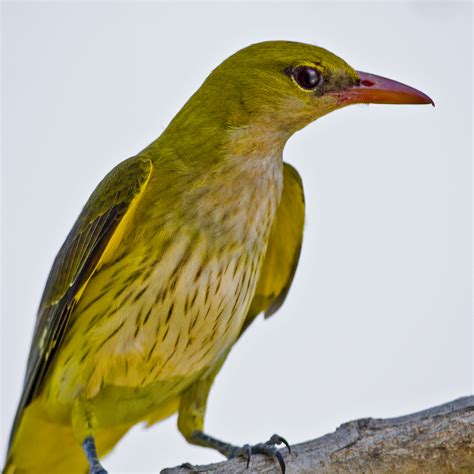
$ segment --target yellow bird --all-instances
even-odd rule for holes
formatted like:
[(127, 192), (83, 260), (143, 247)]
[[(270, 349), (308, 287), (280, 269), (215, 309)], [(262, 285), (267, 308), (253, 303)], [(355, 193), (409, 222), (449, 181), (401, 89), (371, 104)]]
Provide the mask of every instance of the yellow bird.
[(261, 311), (268, 317), (280, 308), (290, 288), (301, 249), (304, 220), (304, 195), (299, 172), (281, 159), (285, 143), (293, 133), (327, 113), (353, 103), (396, 103), (429, 104), (431, 99), (415, 89), (379, 76), (355, 71), (346, 62), (323, 48), (294, 42), (274, 41), (252, 45), (234, 54), (215, 69), (157, 139), (137, 155), (119, 164), (103, 179), (89, 199), (53, 263), (38, 313), (22, 394), (12, 430), (5, 472), (9, 474), (32, 473), (105, 473), (101, 459), (133, 425), (143, 421), (152, 424), (178, 411), (178, 428), (190, 443), (213, 448), (229, 458), (261, 453), (276, 457), (284, 472), (284, 460), (276, 445), (287, 442), (275, 434), (267, 442), (240, 447), (225, 443), (202, 432), (208, 393), (233, 344)]

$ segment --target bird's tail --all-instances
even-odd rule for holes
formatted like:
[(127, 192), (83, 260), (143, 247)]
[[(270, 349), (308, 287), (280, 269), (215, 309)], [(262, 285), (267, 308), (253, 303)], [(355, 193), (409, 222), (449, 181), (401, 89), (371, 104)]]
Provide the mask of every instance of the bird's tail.
[[(58, 424), (46, 420), (38, 405), (34, 402), (25, 409), (25, 410), (9, 451), (6, 464), (3, 471), (4, 474), (84, 474), (88, 472), (88, 466), (86, 456), (74, 436), (71, 426)], [(98, 452), (101, 457), (109, 452), (132, 425), (122, 425), (100, 430), (96, 435)]]

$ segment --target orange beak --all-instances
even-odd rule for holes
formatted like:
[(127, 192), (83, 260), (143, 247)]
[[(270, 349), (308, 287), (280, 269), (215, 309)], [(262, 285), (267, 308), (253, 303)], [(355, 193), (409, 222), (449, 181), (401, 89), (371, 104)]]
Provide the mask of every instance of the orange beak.
[(356, 71), (360, 79), (360, 84), (344, 90), (332, 94), (338, 98), (340, 103), (346, 105), (358, 103), (399, 104), (430, 104), (435, 105), (432, 99), (422, 92), (409, 86), (393, 80), (372, 74)]

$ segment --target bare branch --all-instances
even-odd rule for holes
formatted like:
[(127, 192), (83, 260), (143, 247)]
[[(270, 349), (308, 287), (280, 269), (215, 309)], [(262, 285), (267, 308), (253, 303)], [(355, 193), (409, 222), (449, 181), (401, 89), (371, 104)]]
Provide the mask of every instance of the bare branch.
[[(474, 473), (474, 396), (461, 398), (449, 403), (406, 416), (388, 419), (362, 419), (343, 424), (335, 432), (314, 440), (292, 446), (292, 454), (288, 455), (286, 448), (281, 450), (284, 456), (288, 473), (415, 473), (423, 472), (438, 473)], [(279, 472), (279, 467), (275, 462), (260, 455), (252, 456), (250, 470), (246, 470), (246, 462), (241, 459), (235, 459), (205, 466), (195, 466), (191, 469), (180, 467), (162, 470), (162, 474), (221, 473)]]

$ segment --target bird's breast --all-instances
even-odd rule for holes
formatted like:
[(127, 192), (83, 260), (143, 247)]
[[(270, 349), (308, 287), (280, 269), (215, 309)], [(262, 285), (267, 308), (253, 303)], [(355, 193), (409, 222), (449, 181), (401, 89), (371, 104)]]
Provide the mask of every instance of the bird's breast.
[(213, 204), (218, 198), (215, 191), (194, 201), (194, 205), (187, 208), (188, 221), (171, 221), (157, 232), (152, 240), (139, 242), (128, 252), (98, 269), (89, 282), (72, 316), (72, 326), (53, 374), (49, 394), (67, 400), (73, 398), (81, 391), (90, 399), (109, 386), (135, 388), (167, 385), (166, 391), (180, 391), (211, 366), (238, 337), (254, 293), (269, 234), (281, 191), (279, 180), (267, 179), (264, 187), (234, 194), (234, 201), (230, 199), (229, 189), (222, 191), (221, 207)]

